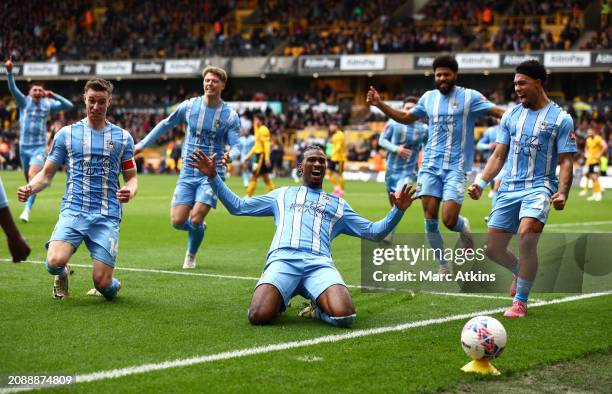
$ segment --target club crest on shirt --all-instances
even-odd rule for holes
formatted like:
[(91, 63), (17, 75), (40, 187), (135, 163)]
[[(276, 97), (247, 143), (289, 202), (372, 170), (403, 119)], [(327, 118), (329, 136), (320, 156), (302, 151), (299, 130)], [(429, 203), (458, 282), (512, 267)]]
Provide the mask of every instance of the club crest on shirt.
[(218, 118), (215, 122), (214, 127), (216, 128), (220, 128), (221, 126), (221, 120), (219, 119)]
[(113, 140), (109, 140), (107, 143), (108, 148), (111, 150), (113, 150), (115, 147), (115, 142)]
[(546, 132), (548, 128), (550, 125), (549, 123), (542, 121), (539, 127), (539, 131), (542, 132)]

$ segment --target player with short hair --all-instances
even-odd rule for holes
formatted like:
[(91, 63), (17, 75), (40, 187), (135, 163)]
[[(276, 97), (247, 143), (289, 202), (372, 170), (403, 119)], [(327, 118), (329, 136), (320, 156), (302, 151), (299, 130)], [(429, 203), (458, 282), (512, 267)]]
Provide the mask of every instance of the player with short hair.
[(349, 327), (356, 317), (355, 310), (348, 289), (332, 260), (330, 246), (332, 239), (342, 233), (358, 237), (379, 241), (395, 227), (413, 200), (414, 193), (408, 184), (393, 194), (394, 206), (384, 219), (374, 223), (355, 213), (346, 201), (339, 197), (326, 193), (322, 189), (327, 165), (326, 156), (321, 148), (313, 145), (306, 148), (303, 161), (297, 166), (303, 177), (303, 186), (283, 187), (264, 195), (242, 200), (231, 191), (216, 174), (215, 155), (210, 158), (200, 151), (191, 155), (189, 165), (196, 167), (211, 179), (211, 185), (231, 214), (246, 216), (274, 216), (276, 229), (261, 278), (256, 286), (249, 309), (248, 318), (252, 325), (263, 325), (271, 323), (287, 306), (292, 297), (298, 294), (313, 301), (313, 305), (300, 312), (302, 316), (316, 318), (334, 326)]
[(247, 187), (247, 196), (250, 197), (254, 195), (258, 179), (261, 176), (270, 191), (274, 190), (274, 185), (270, 179), (269, 175), (272, 170), (270, 158), (271, 150), (271, 137), (269, 129), (265, 125), (265, 116), (261, 112), (254, 115), (253, 125), (255, 136), (255, 142), (252, 148), (242, 160), (246, 166), (253, 156), (254, 160), (252, 175)]
[[(240, 121), (236, 112), (220, 98), (228, 78), (226, 71), (218, 67), (208, 66), (202, 71), (204, 95), (183, 101), (173, 113), (156, 125), (146, 137), (136, 144), (136, 154), (175, 127), (183, 123), (186, 127), (182, 155), (183, 163), (192, 152), (199, 150), (206, 152), (211, 155), (215, 153), (220, 156), (224, 154), (226, 145), (230, 145), (231, 156), (236, 159), (239, 155), (238, 142), (240, 131)], [(173, 195), (171, 211), (171, 223), (176, 230), (188, 231), (188, 245), (182, 269), (194, 269), (196, 265), (196, 256), (205, 236), (206, 225), (204, 221), (211, 208), (216, 208), (217, 196), (211, 188), (208, 179), (196, 170), (182, 164), (179, 177)], [(219, 175), (224, 179), (226, 168), (219, 168)]]
[[(67, 174), (66, 187), (59, 218), (49, 241), (44, 245), (48, 248), (45, 264), (48, 272), (54, 276), (53, 297), (59, 300), (68, 296), (69, 259), (84, 240), (93, 261), (93, 280), (96, 290), (108, 300), (114, 299), (122, 285), (113, 275), (118, 250), (122, 203), (128, 203), (135, 195), (138, 187), (134, 157), (134, 142), (129, 132), (109, 122), (105, 117), (112, 100), (113, 85), (104, 79), (94, 78), (87, 82), (84, 89), (84, 98), (87, 116), (79, 122), (63, 127), (55, 136), (51, 150), (42, 170), (27, 184), (18, 189), (18, 197), (23, 203), (32, 195), (40, 192), (46, 188), (59, 168), (66, 164)], [(119, 173), (123, 173), (124, 187), (119, 187)]]
[[(548, 217), (551, 202), (556, 210), (564, 209), (571, 188), (573, 172), (573, 155), (577, 150), (572, 118), (568, 113), (548, 98), (545, 92), (546, 70), (542, 64), (535, 60), (529, 60), (517, 65), (514, 81), (514, 87), (521, 104), (508, 111), (502, 119), (495, 150), (479, 179), (467, 189), (472, 199), (480, 198), (483, 188), (503, 167), (504, 175), (488, 224), (487, 255), (499, 264), (509, 269), (515, 275), (510, 292), (514, 298), (512, 307), (503, 315), (510, 318), (522, 317), (527, 314), (527, 300), (538, 270), (537, 243)], [(519, 254), (518, 258), (507, 248), (512, 236), (519, 232)], [(560, 167), (559, 177), (555, 174), (558, 160)]]
[[(73, 108), (73, 104), (65, 98), (49, 90), (45, 90), (41, 84), (32, 84), (26, 97), (17, 86), (12, 72), (13, 64), (11, 58), (5, 62), (9, 91), (16, 101), (19, 108), (19, 122), (20, 126), (19, 153), (21, 165), (26, 181), (31, 180), (36, 174), (40, 172), (45, 161), (46, 155), (47, 133), (47, 120), (48, 116), (60, 111), (68, 111)], [(26, 224), (29, 220), (29, 216), (35, 201), (36, 196), (32, 194), (19, 218)]]
[[(438, 226), (438, 216), (440, 201), (442, 201), (442, 220), (446, 227), (452, 231), (459, 232), (461, 240), (466, 248), (471, 248), (473, 244), (468, 219), (459, 215), (464, 197), (466, 174), (472, 167), (474, 148), (474, 125), (477, 117), (488, 114), (501, 119), (504, 109), (493, 104), (477, 91), (456, 85), (458, 73), (458, 63), (452, 55), (440, 55), (433, 61), (434, 80), (436, 89), (425, 92), (414, 107), (407, 113), (391, 107), (383, 102), (375, 88), (371, 86), (367, 96), (367, 102), (377, 107), (388, 116), (401, 123), (408, 123), (427, 117), (429, 121), (429, 135), (417, 181), (417, 195), (421, 198), (425, 216), (425, 228), (428, 241), (434, 250), (443, 250), (443, 242)], [(441, 258), (440, 265), (440, 273), (450, 273), (448, 262)]]
[(345, 187), (345, 180), (343, 174), (345, 162), (347, 161), (347, 149), (345, 139), (344, 131), (340, 129), (339, 125), (335, 123), (331, 123), (329, 126), (329, 132), (332, 148), (329, 162), (328, 163), (328, 168), (330, 172), (330, 181), (334, 187), (333, 194), (340, 197), (344, 197)]
[(586, 201), (601, 201), (602, 199), (601, 185), (599, 179), (601, 159), (607, 151), (607, 144), (604, 139), (591, 128), (587, 129), (587, 138), (585, 144), (584, 154), (588, 170), (584, 188), (580, 193), (581, 197), (587, 194), (588, 183), (589, 179), (593, 181), (593, 192), (592, 196), (588, 197)]

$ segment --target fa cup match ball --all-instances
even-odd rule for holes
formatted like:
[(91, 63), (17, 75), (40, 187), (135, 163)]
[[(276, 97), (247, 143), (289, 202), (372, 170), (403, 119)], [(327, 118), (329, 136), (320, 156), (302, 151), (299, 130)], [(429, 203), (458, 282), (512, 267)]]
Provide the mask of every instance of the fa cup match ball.
[(464, 351), (468, 356), (475, 360), (490, 360), (499, 356), (505, 348), (507, 340), (507, 334), (505, 329), (499, 321), (489, 316), (478, 316), (468, 321), (463, 328), (461, 335), (461, 344)]

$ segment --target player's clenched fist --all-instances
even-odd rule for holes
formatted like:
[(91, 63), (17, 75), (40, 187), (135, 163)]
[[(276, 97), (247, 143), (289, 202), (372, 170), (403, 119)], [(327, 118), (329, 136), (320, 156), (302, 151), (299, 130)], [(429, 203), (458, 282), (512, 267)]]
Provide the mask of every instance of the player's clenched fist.
[(481, 197), (482, 192), (482, 188), (478, 184), (474, 183), (475, 184), (470, 185), (467, 190), (468, 194), (472, 199), (477, 200)]
[(17, 196), (19, 201), (21, 202), (25, 202), (32, 193), (32, 189), (31, 185), (27, 184), (19, 188), (17, 192)]
[(371, 85), (367, 94), (366, 101), (368, 104), (376, 106), (380, 103), (380, 96), (376, 89), (372, 86)]

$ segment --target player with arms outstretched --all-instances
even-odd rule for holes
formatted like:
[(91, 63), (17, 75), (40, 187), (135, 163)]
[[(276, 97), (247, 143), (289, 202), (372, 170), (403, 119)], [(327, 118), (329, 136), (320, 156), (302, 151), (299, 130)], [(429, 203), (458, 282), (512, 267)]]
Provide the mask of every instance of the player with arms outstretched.
[(297, 169), (303, 174), (303, 186), (283, 187), (264, 195), (242, 200), (231, 191), (216, 174), (217, 167), (214, 156), (209, 158), (202, 152), (196, 152), (191, 156), (189, 165), (196, 167), (211, 180), (211, 185), (231, 214), (247, 216), (274, 216), (276, 231), (266, 261), (262, 276), (255, 288), (248, 315), (251, 324), (262, 325), (271, 323), (287, 306), (292, 297), (299, 294), (314, 303), (300, 312), (301, 316), (316, 318), (334, 326), (349, 327), (357, 316), (348, 290), (331, 257), (331, 241), (342, 233), (358, 237), (379, 241), (394, 229), (413, 200), (413, 192), (408, 184), (393, 194), (394, 206), (384, 219), (374, 223), (355, 213), (346, 201), (339, 197), (323, 192), (322, 187), (327, 165), (325, 152), (317, 145), (305, 148), (303, 161)]
[[(111, 102), (113, 85), (106, 80), (95, 78), (87, 82), (84, 89), (84, 98), (87, 116), (79, 122), (62, 128), (55, 136), (51, 151), (42, 170), (25, 185), (18, 189), (18, 199), (24, 203), (30, 196), (42, 191), (48, 186), (60, 166), (66, 165), (67, 173), (66, 190), (62, 200), (60, 216), (49, 241), (45, 245), (48, 249), (45, 264), (48, 272), (54, 276), (53, 297), (59, 300), (68, 296), (69, 259), (84, 240), (93, 261), (93, 282), (96, 290), (108, 300), (114, 299), (122, 285), (113, 275), (118, 250), (120, 223), (122, 216), (122, 203), (127, 203), (135, 196), (137, 189), (136, 165), (134, 159), (134, 143), (130, 133), (111, 123), (105, 117)], [(119, 174), (123, 174), (124, 186), (119, 188)]]

